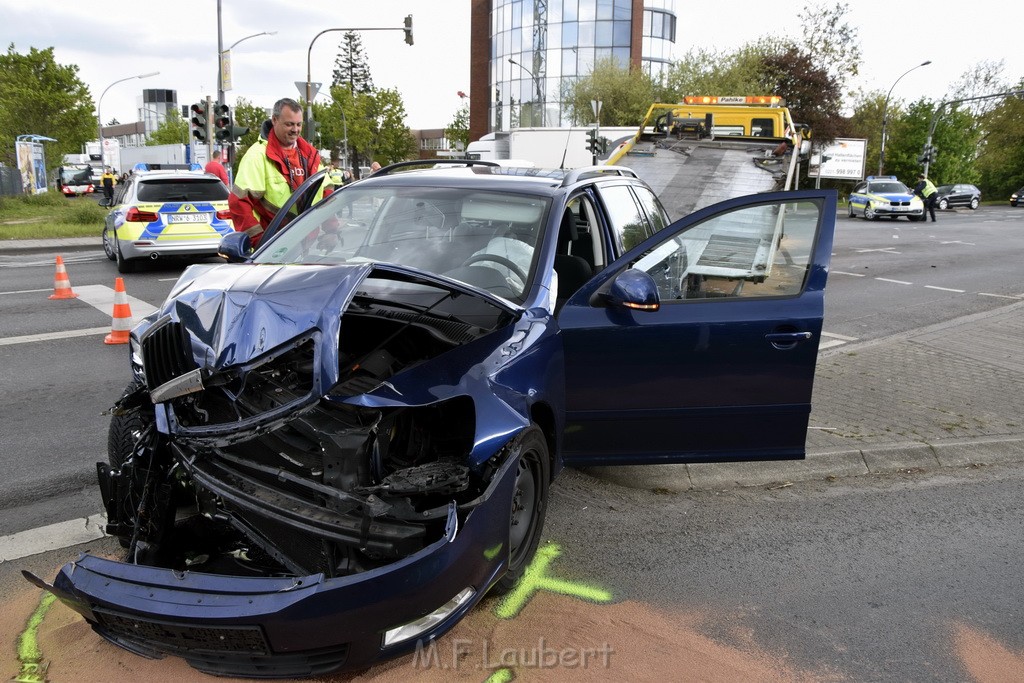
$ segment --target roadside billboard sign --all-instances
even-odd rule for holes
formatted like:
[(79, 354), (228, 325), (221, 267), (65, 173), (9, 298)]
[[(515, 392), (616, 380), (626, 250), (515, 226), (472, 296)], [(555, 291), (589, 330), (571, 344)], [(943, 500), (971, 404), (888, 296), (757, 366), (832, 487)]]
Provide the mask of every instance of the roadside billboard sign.
[(44, 153), (42, 144), (38, 142), (24, 141), (15, 141), (18, 167), (21, 177), (23, 194), (38, 194), (48, 191), (47, 184)]
[(840, 179), (857, 181), (864, 178), (866, 155), (867, 139), (837, 138), (824, 148), (813, 151), (810, 158), (808, 170), (808, 177)]

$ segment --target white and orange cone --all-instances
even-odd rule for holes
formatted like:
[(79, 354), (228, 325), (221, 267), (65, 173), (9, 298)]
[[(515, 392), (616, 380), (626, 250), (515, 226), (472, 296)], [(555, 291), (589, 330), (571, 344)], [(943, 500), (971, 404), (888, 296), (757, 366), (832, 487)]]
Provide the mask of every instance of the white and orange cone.
[(70, 299), (77, 298), (77, 294), (73, 292), (68, 275), (61, 256), (57, 254), (56, 259), (56, 269), (54, 281), (54, 293), (47, 298), (51, 299)]
[(129, 333), (132, 326), (132, 317), (123, 279), (119, 276), (115, 281), (115, 290), (112, 317), (112, 331), (104, 339), (104, 344), (129, 344)]

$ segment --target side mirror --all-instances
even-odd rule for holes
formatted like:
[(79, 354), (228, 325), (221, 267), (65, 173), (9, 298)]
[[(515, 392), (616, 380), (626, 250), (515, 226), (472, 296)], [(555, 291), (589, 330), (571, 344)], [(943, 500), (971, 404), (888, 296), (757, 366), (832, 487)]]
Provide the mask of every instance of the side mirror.
[(634, 269), (627, 269), (615, 277), (602, 297), (610, 306), (626, 308), (643, 311), (657, 311), (660, 307), (660, 299), (657, 286), (652, 277), (645, 272)]
[(252, 251), (251, 240), (250, 236), (244, 232), (234, 232), (223, 237), (219, 245), (218, 254), (230, 263), (239, 263), (247, 260)]

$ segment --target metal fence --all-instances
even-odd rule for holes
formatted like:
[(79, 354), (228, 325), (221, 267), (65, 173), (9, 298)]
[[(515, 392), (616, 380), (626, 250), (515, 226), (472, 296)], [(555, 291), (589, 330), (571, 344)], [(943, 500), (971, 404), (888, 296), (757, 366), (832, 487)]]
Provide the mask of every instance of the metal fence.
[(0, 196), (11, 196), (23, 194), (22, 180), (20, 171), (16, 168), (0, 166)]

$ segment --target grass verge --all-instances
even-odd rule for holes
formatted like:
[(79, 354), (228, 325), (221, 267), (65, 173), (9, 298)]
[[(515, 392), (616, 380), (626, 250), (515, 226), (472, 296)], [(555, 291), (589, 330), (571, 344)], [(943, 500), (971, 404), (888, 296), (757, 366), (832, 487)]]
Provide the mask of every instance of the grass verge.
[(99, 241), (107, 210), (99, 206), (95, 199), (84, 196), (70, 199), (54, 192), (38, 195), (0, 197), (0, 240), (37, 239), (72, 237), (96, 237)]

